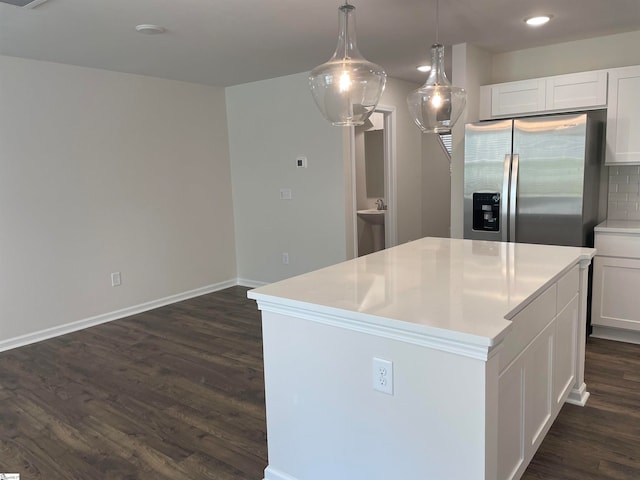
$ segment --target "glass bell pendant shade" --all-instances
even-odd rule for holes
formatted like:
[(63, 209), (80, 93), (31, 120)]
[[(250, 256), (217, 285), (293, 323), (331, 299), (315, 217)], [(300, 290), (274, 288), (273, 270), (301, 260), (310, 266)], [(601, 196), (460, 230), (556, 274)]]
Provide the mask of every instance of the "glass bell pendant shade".
[(356, 44), (354, 6), (345, 3), (339, 9), (340, 29), (337, 48), (332, 58), (327, 62), (313, 69), (310, 74), (309, 79), (310, 88), (314, 99), (324, 117), (335, 126), (357, 126), (362, 125), (376, 108), (385, 86), (386, 80), (386, 74), (382, 67), (366, 60), (359, 52)]
[(424, 85), (407, 96), (407, 102), (409, 110), (417, 126), (425, 133), (449, 133), (464, 109), (466, 102), (466, 93), (463, 88), (452, 86), (446, 76), (444, 69), (444, 47), (440, 44), (433, 44), (431, 51), (431, 69), (428, 79)]

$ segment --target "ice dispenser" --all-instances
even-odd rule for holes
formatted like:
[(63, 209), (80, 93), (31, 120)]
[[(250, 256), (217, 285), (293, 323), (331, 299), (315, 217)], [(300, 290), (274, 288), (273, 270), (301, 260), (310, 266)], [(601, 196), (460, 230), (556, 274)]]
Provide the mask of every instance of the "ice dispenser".
[(490, 231), (499, 231), (500, 199), (500, 193), (473, 193), (473, 230)]

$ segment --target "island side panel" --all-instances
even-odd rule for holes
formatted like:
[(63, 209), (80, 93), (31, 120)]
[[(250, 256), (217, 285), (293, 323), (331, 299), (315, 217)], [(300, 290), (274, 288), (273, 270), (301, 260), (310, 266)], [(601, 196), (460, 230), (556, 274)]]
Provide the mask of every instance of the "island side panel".
[[(265, 480), (315, 480), (338, 479), (387, 480), (391, 478), (411, 478), (483, 480), (496, 478), (498, 365), (497, 356), (484, 360), (454, 354), (400, 341), (267, 311), (262, 311), (269, 464), (265, 472)], [(393, 361), (393, 396), (372, 389), (372, 361), (374, 357)]]
[(578, 327), (576, 333), (577, 352), (575, 367), (575, 383), (566, 401), (568, 403), (580, 406), (585, 406), (590, 394), (587, 390), (587, 386), (584, 379), (586, 333), (587, 300), (588, 292), (588, 276), (591, 259), (582, 259), (579, 263), (579, 298), (578, 321)]

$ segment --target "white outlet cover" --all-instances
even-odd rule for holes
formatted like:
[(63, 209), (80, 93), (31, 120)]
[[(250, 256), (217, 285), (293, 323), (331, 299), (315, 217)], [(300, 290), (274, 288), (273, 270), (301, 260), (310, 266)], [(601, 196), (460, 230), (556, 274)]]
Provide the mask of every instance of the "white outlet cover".
[(393, 395), (393, 362), (391, 361), (374, 357), (372, 363), (372, 385), (375, 391), (376, 390), (389, 395)]

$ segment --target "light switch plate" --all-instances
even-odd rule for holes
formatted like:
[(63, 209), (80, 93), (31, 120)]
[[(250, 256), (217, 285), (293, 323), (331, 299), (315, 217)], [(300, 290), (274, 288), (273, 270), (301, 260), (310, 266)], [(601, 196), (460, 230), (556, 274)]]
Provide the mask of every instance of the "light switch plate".
[(113, 287), (116, 287), (121, 285), (121, 273), (119, 272), (115, 272), (111, 273), (111, 283)]
[(284, 189), (280, 189), (280, 199), (283, 200), (291, 200), (292, 198), (292, 190), (288, 188), (282, 188)]

